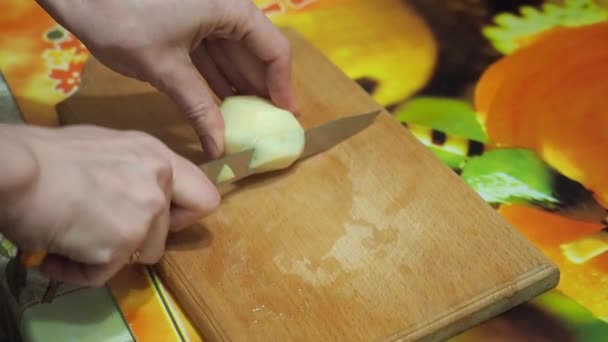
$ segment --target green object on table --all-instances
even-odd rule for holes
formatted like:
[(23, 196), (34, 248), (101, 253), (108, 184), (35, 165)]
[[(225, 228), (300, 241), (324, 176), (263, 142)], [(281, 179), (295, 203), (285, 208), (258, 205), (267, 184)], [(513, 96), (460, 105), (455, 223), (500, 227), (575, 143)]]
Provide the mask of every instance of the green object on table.
[(484, 27), (481, 32), (484, 37), (488, 39), (495, 49), (505, 55), (513, 53), (526, 45), (526, 39), (548, 31), (554, 28), (575, 27), (590, 25), (608, 20), (608, 12), (600, 1), (588, 0), (563, 0), (559, 1), (547, 1), (541, 6), (535, 6), (525, 5), (520, 7), (518, 13), (506, 12), (500, 12), (492, 20), (492, 24)]
[(499, 204), (539, 204), (546, 208), (559, 204), (559, 200), (553, 195), (553, 186), (556, 173), (531, 150), (523, 149), (499, 149), (486, 152), (481, 156), (470, 159), (463, 169), (461, 177), (478, 192), (483, 199), (490, 203)]
[(0, 256), (7, 258), (11, 258), (15, 256), (16, 252), (16, 248), (13, 243), (12, 243), (7, 239), (3, 237), (0, 234)]
[(65, 342), (76, 341), (80, 342), (95, 341), (111, 341), (122, 342), (135, 341), (122, 315), (116, 306), (111, 295), (106, 287), (82, 289), (62, 296), (56, 297), (51, 304), (36, 304), (25, 309), (21, 318), (21, 333), (24, 341), (36, 342), (41, 341), (60, 341)]
[(575, 341), (580, 342), (592, 342), (603, 341), (608, 334), (608, 322), (600, 320), (584, 307), (560, 292), (558, 291), (551, 291), (532, 300), (538, 307), (560, 319), (562, 323), (568, 327), (576, 337)]
[[(429, 128), (458, 139), (468, 139), (477, 143), (482, 144), (487, 143), (488, 138), (477, 118), (477, 114), (468, 102), (458, 99), (442, 97), (421, 96), (412, 99), (399, 106), (394, 112), (395, 117), (399, 122), (411, 125), (417, 125)], [(428, 147), (432, 153), (452, 169), (458, 170), (462, 168), (469, 158), (465, 153), (455, 153), (438, 146), (429, 145)]]
[(487, 143), (488, 138), (477, 118), (477, 114), (469, 103), (459, 99), (443, 97), (417, 97), (410, 100), (399, 106), (395, 111), (395, 117), (401, 122), (412, 123), (434, 128), (446, 133), (467, 138), (485, 143)]

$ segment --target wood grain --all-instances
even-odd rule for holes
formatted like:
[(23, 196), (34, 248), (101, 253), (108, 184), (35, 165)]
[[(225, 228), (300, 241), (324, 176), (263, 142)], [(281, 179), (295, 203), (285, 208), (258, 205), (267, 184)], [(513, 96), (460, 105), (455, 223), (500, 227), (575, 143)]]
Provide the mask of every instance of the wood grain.
[[(442, 340), (454, 335), (554, 287), (559, 277), (558, 269), (492, 209), (470, 188), (384, 111), (372, 126), (331, 150), (303, 161), (287, 170), (253, 178), (225, 197), (218, 210), (187, 231), (170, 237), (167, 253), (157, 268), (164, 280), (202, 334), (210, 341), (301, 341)], [(201, 157), (196, 137), (170, 101), (147, 85), (119, 76), (92, 60), (87, 67), (80, 92), (59, 106), (62, 124), (96, 124), (122, 129), (139, 129), (158, 136), (171, 147), (195, 161)], [(304, 126), (311, 127), (334, 118), (362, 113), (379, 107), (364, 91), (293, 31), (285, 30), (294, 48), (294, 78)]]

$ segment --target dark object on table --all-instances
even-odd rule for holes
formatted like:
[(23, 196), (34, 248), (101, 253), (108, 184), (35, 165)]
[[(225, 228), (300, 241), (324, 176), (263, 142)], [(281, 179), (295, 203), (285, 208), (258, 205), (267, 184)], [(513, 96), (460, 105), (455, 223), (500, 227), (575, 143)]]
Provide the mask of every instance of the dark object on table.
[(428, 23), (437, 41), (439, 49), (438, 65), (434, 74), (425, 88), (421, 90), (419, 94), (460, 97), (464, 95), (469, 87), (474, 84), (485, 69), (501, 55), (481, 33), (483, 27), (492, 23), (494, 16), (499, 13), (507, 12), (518, 13), (519, 8), (524, 5), (539, 7), (545, 1), (537, 0), (518, 1), (464, 0), (454, 0), (450, 1), (438, 0), (411, 0), (407, 2), (412, 5)]

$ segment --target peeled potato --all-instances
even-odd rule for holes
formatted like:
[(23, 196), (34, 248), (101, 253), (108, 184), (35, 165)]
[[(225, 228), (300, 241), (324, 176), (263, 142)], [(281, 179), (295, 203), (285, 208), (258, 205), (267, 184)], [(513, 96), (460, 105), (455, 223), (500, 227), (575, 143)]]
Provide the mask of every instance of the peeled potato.
[(225, 148), (226, 154), (232, 154), (253, 148), (254, 152), (249, 167), (255, 173), (259, 173), (286, 168), (296, 161), (304, 150), (305, 142), (305, 131), (292, 113), (277, 107), (270, 102), (262, 98), (254, 96), (234, 96), (225, 98), (220, 107), (225, 124)]

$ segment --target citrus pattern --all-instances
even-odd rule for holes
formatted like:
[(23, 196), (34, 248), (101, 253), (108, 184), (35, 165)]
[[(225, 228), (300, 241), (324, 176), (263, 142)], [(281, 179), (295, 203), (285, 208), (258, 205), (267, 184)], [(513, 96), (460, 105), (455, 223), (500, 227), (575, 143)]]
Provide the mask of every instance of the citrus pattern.
[(503, 147), (526, 147), (534, 150), (550, 165), (568, 177), (581, 183), (594, 192), (603, 206), (608, 208), (608, 181), (604, 175), (608, 172), (608, 165), (604, 157), (608, 147), (608, 139), (605, 134), (608, 124), (608, 118), (605, 114), (608, 99), (605, 95), (608, 91), (604, 76), (608, 71), (608, 46), (604, 43), (608, 36), (608, 22), (573, 28), (564, 28), (548, 32), (533, 44), (499, 61), (490, 67), (477, 85), (476, 108), (481, 116), (492, 144)]
[[(491, 144), (496, 148), (524, 148), (533, 151), (555, 170), (592, 191), (596, 199), (604, 208), (608, 208), (608, 182), (605, 175), (608, 170), (608, 163), (604, 157), (608, 147), (608, 139), (605, 134), (608, 127), (608, 118), (605, 114), (608, 99), (605, 95), (608, 88), (603, 76), (608, 72), (608, 46), (604, 43), (608, 38), (608, 22), (601, 21), (593, 24), (550, 28), (540, 34), (527, 45), (497, 61), (486, 70), (477, 84), (475, 92), (475, 107), (486, 130)], [(541, 210), (517, 206), (504, 206), (499, 211), (559, 265), (562, 275), (558, 289), (588, 309), (601, 319), (608, 320), (608, 293), (605, 286), (608, 281), (608, 271), (606, 267), (608, 243), (603, 237), (602, 225), (571, 220)], [(573, 250), (584, 251), (573, 258)]]
[(496, 49), (504, 54), (509, 54), (524, 46), (528, 45), (550, 29), (561, 27), (577, 27), (607, 21), (608, 17), (608, 11), (593, 0), (564, 0), (558, 4), (545, 3), (540, 10), (530, 6), (521, 6), (519, 16), (509, 13), (498, 14), (494, 19), (495, 25), (487, 27), (481, 31), (493, 44)]

